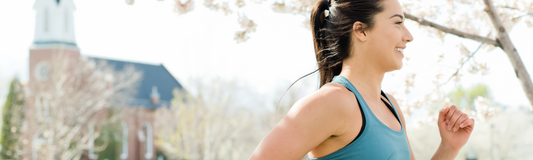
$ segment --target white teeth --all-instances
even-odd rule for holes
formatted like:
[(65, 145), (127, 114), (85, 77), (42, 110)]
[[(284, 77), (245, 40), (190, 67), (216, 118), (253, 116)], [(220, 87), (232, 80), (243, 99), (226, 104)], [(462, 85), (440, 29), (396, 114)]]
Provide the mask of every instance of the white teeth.
[(403, 49), (401, 48), (395, 48), (395, 50), (402, 52), (403, 52)]

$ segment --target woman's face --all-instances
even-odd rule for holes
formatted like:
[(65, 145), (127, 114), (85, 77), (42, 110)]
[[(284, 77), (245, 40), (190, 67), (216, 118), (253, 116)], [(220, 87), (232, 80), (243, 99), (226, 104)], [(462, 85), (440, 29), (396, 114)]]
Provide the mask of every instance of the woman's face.
[(404, 56), (402, 50), (406, 48), (406, 44), (412, 41), (413, 37), (404, 25), (404, 15), (398, 0), (383, 0), (382, 3), (384, 10), (380, 13), (374, 16), (374, 26), (370, 31), (366, 31), (367, 41), (362, 45), (366, 45), (364, 53), (366, 58), (370, 58), (379, 68), (386, 72), (401, 69), (402, 65), (403, 65), (402, 60)]

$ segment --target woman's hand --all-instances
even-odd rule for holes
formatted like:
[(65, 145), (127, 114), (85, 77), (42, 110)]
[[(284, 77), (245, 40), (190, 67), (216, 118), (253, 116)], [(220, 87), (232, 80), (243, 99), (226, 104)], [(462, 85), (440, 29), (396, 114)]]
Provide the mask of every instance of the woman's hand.
[(439, 112), (438, 123), (441, 139), (442, 139), (441, 144), (453, 150), (458, 152), (466, 143), (470, 136), (474, 128), (474, 123), (475, 123), (473, 118), (469, 118), (469, 116), (458, 109), (454, 104), (443, 109)]

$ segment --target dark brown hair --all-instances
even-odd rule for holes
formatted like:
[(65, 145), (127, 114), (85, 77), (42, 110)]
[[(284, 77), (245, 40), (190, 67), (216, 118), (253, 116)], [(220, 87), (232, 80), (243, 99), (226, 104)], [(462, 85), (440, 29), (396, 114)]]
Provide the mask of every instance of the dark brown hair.
[[(364, 24), (364, 28), (360, 30), (369, 30), (373, 28), (374, 24), (373, 16), (383, 11), (382, 0), (333, 0), (330, 5), (328, 0), (319, 0), (314, 6), (311, 15), (310, 23), (312, 31), (316, 58), (320, 75), (320, 87), (327, 83), (331, 82), (334, 76), (340, 74), (343, 60), (349, 56), (352, 45), (351, 37), (354, 23), (358, 21)], [(327, 14), (325, 10), (329, 11)]]

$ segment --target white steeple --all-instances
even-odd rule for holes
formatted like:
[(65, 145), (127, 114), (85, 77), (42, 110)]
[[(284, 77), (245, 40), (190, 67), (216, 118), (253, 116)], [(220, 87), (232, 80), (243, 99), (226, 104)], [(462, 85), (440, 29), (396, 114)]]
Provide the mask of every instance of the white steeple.
[(77, 48), (75, 37), (73, 13), (76, 9), (72, 0), (35, 0), (34, 9), (36, 12), (36, 18), (34, 38), (33, 45), (35, 47), (41, 47), (53, 45), (63, 45), (72, 46)]

